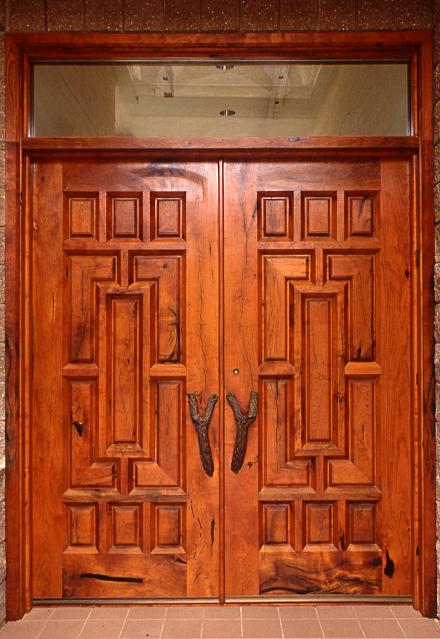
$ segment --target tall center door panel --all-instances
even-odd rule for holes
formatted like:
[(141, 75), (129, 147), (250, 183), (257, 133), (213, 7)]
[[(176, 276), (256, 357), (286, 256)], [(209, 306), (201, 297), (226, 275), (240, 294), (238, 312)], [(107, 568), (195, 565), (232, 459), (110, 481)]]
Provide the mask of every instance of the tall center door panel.
[(410, 163), (405, 160), (333, 161), (225, 163), (225, 391), (234, 395), (244, 415), (250, 407), (251, 392), (258, 392), (257, 419), (248, 425), (247, 451), (241, 469), (229, 467), (237, 446), (237, 420), (232, 410), (225, 410), (225, 544), (227, 597), (312, 594), (409, 595), (411, 591), (411, 424), (410, 293), (411, 259)]
[(187, 410), (187, 392), (194, 392), (202, 415), (210, 395), (218, 392), (219, 351), (218, 240), (218, 174), (216, 164), (165, 164), (82, 160), (59, 162), (35, 162), (32, 167), (31, 233), (32, 319), (32, 416), (33, 520), (33, 597), (218, 597), (219, 537), (218, 487), (219, 415), (215, 409), (208, 429), (215, 472), (210, 478), (202, 468), (197, 436)]

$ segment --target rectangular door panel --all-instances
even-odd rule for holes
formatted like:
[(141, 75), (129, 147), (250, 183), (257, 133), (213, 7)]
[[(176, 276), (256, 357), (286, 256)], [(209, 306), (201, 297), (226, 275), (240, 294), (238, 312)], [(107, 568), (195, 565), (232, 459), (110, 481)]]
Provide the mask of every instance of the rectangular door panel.
[(214, 467), (212, 478), (202, 468), (196, 432), (187, 409), (187, 392), (194, 392), (202, 413), (211, 393), (218, 393), (219, 340), (218, 275), (218, 168), (213, 164), (159, 164), (85, 161), (38, 162), (33, 165), (32, 234), (32, 345), (33, 597), (218, 597), (219, 531), (218, 490), (218, 412), (214, 410), (209, 431)]
[(411, 486), (410, 349), (410, 163), (405, 161), (329, 161), (270, 163), (225, 163), (225, 389), (235, 394), (245, 412), (251, 389), (259, 393), (258, 419), (249, 426), (246, 456), (240, 472), (232, 472), (228, 466), (234, 450), (236, 426), (233, 413), (226, 409), (225, 530), (227, 596), (308, 594), (312, 593), (409, 595), (411, 591)]

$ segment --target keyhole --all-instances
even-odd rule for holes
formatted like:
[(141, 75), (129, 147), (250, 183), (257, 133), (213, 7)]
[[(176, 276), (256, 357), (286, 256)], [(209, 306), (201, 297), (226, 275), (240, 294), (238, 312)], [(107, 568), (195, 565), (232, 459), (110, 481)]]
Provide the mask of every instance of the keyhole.
[(239, 369), (238, 368), (234, 368), (233, 370), (233, 374), (236, 375), (240, 374), (239, 373)]

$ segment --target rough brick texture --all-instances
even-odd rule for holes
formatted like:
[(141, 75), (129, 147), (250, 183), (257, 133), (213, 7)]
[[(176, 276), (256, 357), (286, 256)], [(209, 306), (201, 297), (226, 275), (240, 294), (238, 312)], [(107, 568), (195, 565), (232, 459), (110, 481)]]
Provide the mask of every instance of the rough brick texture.
[[(440, 450), (440, 0), (403, 0), (386, 1), (380, 0), (108, 0), (0, 0), (0, 31), (103, 31), (107, 32), (162, 31), (271, 31), (280, 30), (309, 31), (318, 30), (333, 31), (344, 30), (435, 29), (436, 38), (435, 55), (435, 102), (436, 232), (436, 258), (438, 262), (435, 281), (437, 302), (435, 332), (437, 346), (435, 359), (437, 388), (438, 450)], [(4, 156), (4, 65), (2, 56), (0, 64), (0, 305), (0, 622), (4, 617), (4, 586), (5, 564), (4, 526), (4, 451), (5, 445), (4, 422)], [(440, 501), (437, 508), (440, 522)], [(440, 471), (437, 481), (440, 488)], [(440, 524), (437, 534), (440, 540)], [(437, 457), (440, 466), (440, 452)]]

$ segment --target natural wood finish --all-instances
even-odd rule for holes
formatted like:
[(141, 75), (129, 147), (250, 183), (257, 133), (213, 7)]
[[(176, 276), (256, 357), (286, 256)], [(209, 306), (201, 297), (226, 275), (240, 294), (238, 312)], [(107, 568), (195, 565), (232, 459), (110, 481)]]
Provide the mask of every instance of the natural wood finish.
[(23, 148), (29, 152), (75, 150), (92, 150), (120, 152), (124, 150), (138, 152), (168, 150), (172, 149), (176, 151), (188, 150), (217, 151), (227, 152), (235, 149), (247, 151), (263, 150), (267, 152), (272, 150), (295, 151), (307, 150), (322, 153), (348, 152), (351, 148), (358, 154), (360, 150), (367, 152), (384, 152), (393, 153), (407, 151), (411, 152), (418, 148), (419, 141), (417, 137), (381, 137), (377, 136), (365, 137), (336, 136), (300, 137), (295, 136), (291, 138), (276, 138), (258, 137), (236, 138), (145, 138), (123, 137), (53, 138), (38, 137), (26, 139), (23, 143)]
[[(218, 531), (220, 527), (218, 504), (218, 416), (210, 410), (210, 472), (206, 474), (200, 460), (196, 435), (186, 405), (186, 388), (193, 390), (203, 406), (218, 388), (218, 193), (217, 166), (210, 164), (173, 164), (62, 162), (35, 162), (32, 167), (32, 284), (29, 310), (32, 315), (32, 465), (33, 597), (218, 597)], [(154, 198), (159, 192), (162, 200), (181, 198), (185, 205), (184, 247), (157, 254), (158, 238), (150, 236), (154, 218)], [(126, 201), (137, 201), (137, 242), (134, 249), (131, 239), (109, 232), (108, 217), (121, 193)], [(96, 225), (85, 225), (89, 239), (80, 236), (77, 249), (74, 245), (78, 220), (71, 215), (72, 205), (82, 193), (81, 203), (91, 201), (94, 207), (81, 206), (96, 215)], [(130, 222), (134, 208), (125, 209)], [(211, 261), (213, 268), (201, 267)]]
[(316, 32), (232, 33), (174, 33), (90, 34), (62, 33), (18, 33), (11, 36), (22, 50), (32, 57), (40, 59), (101, 59), (186, 58), (211, 57), (215, 59), (229, 58), (258, 59), (266, 58), (321, 59), (342, 59), (365, 58), (369, 59), (410, 58), (415, 49), (430, 41), (433, 34), (425, 31), (410, 31), (402, 32), (384, 31), (351, 33), (337, 32), (330, 33)]
[(269, 576), (260, 584), (260, 595), (289, 595), (289, 584), (292, 584), (292, 594), (308, 594), (318, 592), (323, 595), (330, 593), (346, 594), (348, 591), (355, 595), (365, 595), (377, 593), (381, 579), (381, 561), (379, 552), (371, 553), (367, 558), (360, 553), (348, 553), (337, 552), (324, 552), (314, 556), (309, 556), (305, 553), (286, 558), (282, 553), (267, 553), (262, 557), (261, 564), (262, 574)]
[[(257, 421), (249, 430), (248, 449), (240, 475), (226, 471), (226, 597), (273, 594), (335, 593), (342, 594), (409, 595), (412, 589), (411, 539), (413, 534), (411, 495), (407, 488), (411, 484), (413, 420), (411, 402), (414, 326), (401, 320), (411, 316), (412, 161), (404, 158), (354, 161), (324, 160), (288, 162), (225, 162), (225, 255), (228, 277), (225, 292), (225, 323), (236, 328), (225, 335), (226, 390), (238, 395), (243, 404), (250, 389), (257, 389), (257, 371), (260, 402)], [(283, 198), (292, 209), (293, 232), (277, 243), (256, 240), (263, 223), (262, 194)], [(350, 215), (351, 197), (362, 192), (371, 220), (360, 237)], [(228, 413), (225, 436), (227, 457), (232, 451), (236, 424)], [(233, 523), (239, 518), (243, 525), (238, 529)]]
[(415, 477), (413, 499), (415, 528), (418, 534), (414, 539), (412, 558), (416, 568), (414, 576), (414, 604), (424, 615), (432, 617), (437, 614), (436, 584), (437, 580), (437, 565), (435, 560), (436, 530), (436, 500), (435, 477), (436, 472), (435, 403), (435, 387), (433, 366), (434, 354), (433, 330), (434, 326), (434, 244), (433, 239), (434, 217), (433, 105), (433, 84), (432, 80), (433, 52), (432, 38), (428, 38), (424, 45), (418, 49), (417, 56), (413, 56), (412, 73), (418, 102), (414, 104), (414, 112), (419, 113), (420, 152), (413, 162), (414, 178), (419, 183), (413, 194), (413, 206), (415, 211), (423, 211), (423, 215), (418, 214), (413, 224), (412, 269), (415, 295), (414, 308), (418, 331), (415, 346), (418, 357), (413, 371), (414, 381), (422, 380), (413, 396), (417, 415), (417, 429), (414, 433), (414, 459)]
[[(259, 311), (256, 282), (258, 264), (256, 247), (258, 223), (256, 212), (256, 181), (257, 165), (253, 163), (232, 164), (224, 162), (224, 184), (228, 186), (224, 191), (224, 256), (225, 264), (224, 295), (224, 320), (225, 324), (224, 359), (225, 392), (234, 394), (240, 406), (248, 406), (250, 391), (258, 389), (258, 343), (256, 331)], [(259, 594), (259, 559), (256, 550), (259, 546), (258, 505), (255, 500), (259, 487), (259, 430), (257, 420), (249, 427), (245, 463), (240, 473), (236, 474), (229, 468), (234, 452), (236, 436), (236, 425), (233, 411), (229, 408), (225, 411), (224, 440), (225, 470), (225, 596)], [(240, 522), (239, 526), (230, 523)]]
[[(415, 152), (412, 176), (413, 213), (410, 276), (412, 284), (411, 312), (413, 331), (411, 372), (411, 416), (414, 421), (411, 464), (415, 474), (412, 486), (413, 572), (411, 588), (414, 603), (426, 616), (435, 614), (435, 449), (433, 421), (432, 285), (433, 253), (431, 34), (426, 32), (375, 33), (189, 34), (7, 34), (6, 39), (7, 272), (6, 313), (8, 371), (7, 392), (8, 465), (7, 470), (7, 618), (19, 618), (31, 606), (30, 563), (31, 556), (29, 498), (29, 375), (30, 371), (29, 276), (29, 162), (27, 158), (50, 158), (58, 166), (64, 160), (106, 158), (133, 160), (139, 155), (164, 160), (218, 160), (219, 184), (223, 184), (223, 156), (239, 161), (259, 153), (267, 159), (348, 158), (366, 159), (408, 158)], [(353, 59), (408, 59), (412, 67), (414, 137), (403, 139), (326, 139), (218, 141), (146, 140), (121, 139), (97, 140), (26, 139), (29, 97), (28, 69), (32, 59), (89, 59), (190, 58), (205, 57), (252, 59)], [(220, 401), (213, 445), (219, 466), (220, 510), (235, 494), (251, 502), (258, 489), (257, 432), (256, 423), (250, 428), (249, 461), (240, 472), (249, 475), (245, 486), (232, 484), (225, 473), (233, 451), (233, 432), (230, 411)], [(233, 313), (226, 298), (226, 313), (245, 336), (245, 341), (226, 351), (224, 382), (221, 359), (204, 391), (203, 402), (217, 386), (212, 380), (220, 378), (220, 397), (235, 387), (229, 364), (240, 359), (243, 396), (235, 389), (240, 402), (246, 403), (246, 394), (257, 380), (257, 367), (247, 368), (249, 362), (259, 362), (245, 320)], [(255, 250), (277, 251), (280, 236), (270, 236), (270, 243), (257, 232), (257, 243), (251, 238), (248, 245), (251, 257), (240, 284), (229, 272), (229, 257), (236, 264), (240, 225), (234, 230), (228, 222), (224, 237), (235, 243), (225, 247), (225, 265), (229, 283), (216, 299), (222, 304), (222, 295), (246, 285), (240, 303), (255, 306), (252, 276)], [(258, 592), (258, 556), (246, 552), (246, 547), (258, 548), (259, 541), (254, 519), (242, 514), (237, 504), (234, 519), (243, 522), (239, 532), (226, 538), (226, 550), (232, 546), (250, 570), (245, 578), (238, 576), (231, 587), (239, 592)], [(133, 495), (133, 504), (148, 498), (152, 503), (175, 505), (185, 503), (185, 491), (171, 495), (168, 490), (147, 490), (143, 495)], [(186, 372), (178, 363), (156, 364), (151, 368), (151, 378), (185, 381)], [(380, 499), (371, 488), (359, 492), (335, 487), (328, 498), (368, 501)], [(261, 490), (257, 499), (263, 504), (285, 502), (289, 495), (282, 486)], [(287, 513), (284, 506), (267, 513), (266, 521), (272, 523), (274, 539), (279, 539)], [(132, 534), (133, 508), (118, 512), (122, 538)], [(66, 251), (87, 252), (86, 237), (63, 240)], [(97, 378), (89, 364), (77, 363), (76, 372), (85, 380)], [(157, 256), (172, 250), (183, 252), (186, 246), (175, 241), (156, 248)], [(223, 558), (222, 524), (215, 525), (215, 551)], [(187, 567), (193, 576), (207, 560), (213, 568), (209, 542), (206, 554), (201, 553), (198, 566)], [(67, 501), (85, 505), (87, 501), (78, 489), (64, 493)], [(271, 382), (273, 364), (263, 363), (258, 370), (259, 379)], [(310, 522), (325, 521), (325, 509), (310, 509)], [(295, 378), (295, 368), (279, 366), (280, 378)], [(238, 206), (243, 212), (252, 201), (253, 193), (241, 196)], [(165, 535), (176, 510), (164, 510)], [(75, 381), (75, 372), (69, 365), (63, 369), (63, 379)], [(254, 184), (253, 168), (249, 166), (243, 174), (247, 185)], [(209, 353), (223, 343), (220, 321), (220, 333), (212, 340)], [(302, 495), (310, 504), (322, 498), (314, 492)], [(79, 509), (74, 516), (89, 522), (87, 511)], [(363, 235), (352, 238), (353, 250), (359, 249)], [(217, 191), (220, 216), (224, 205), (221, 188)], [(313, 237), (302, 244), (305, 251), (313, 251)], [(222, 247), (221, 221), (217, 229), (218, 246)], [(320, 245), (323, 251), (330, 249), (331, 238)], [(224, 568), (220, 558), (220, 596)], [(226, 434), (217, 429), (226, 418)], [(249, 530), (245, 540), (239, 538), (241, 530)], [(232, 578), (226, 573), (226, 586), (230, 589)], [(289, 237), (285, 250), (295, 249)], [(138, 240), (131, 240), (134, 249), (142, 246)], [(203, 376), (190, 382), (207, 383)], [(368, 521), (368, 511), (361, 515), (361, 521)], [(195, 432), (189, 421), (193, 438), (196, 446)], [(225, 496), (221, 487), (227, 478)], [(212, 493), (207, 503), (216, 503)], [(369, 227), (359, 226), (362, 235)], [(253, 223), (246, 230), (254, 232)]]

